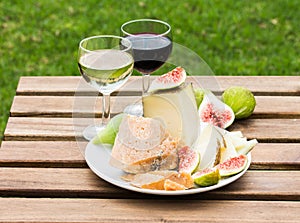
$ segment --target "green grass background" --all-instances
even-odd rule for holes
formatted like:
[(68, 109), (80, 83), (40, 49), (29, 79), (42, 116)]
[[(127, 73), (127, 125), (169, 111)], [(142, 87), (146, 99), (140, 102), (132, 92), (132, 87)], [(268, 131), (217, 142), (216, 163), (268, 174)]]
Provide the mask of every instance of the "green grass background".
[(207, 62), (216, 75), (300, 75), (300, 12), (300, 1), (296, 0), (191, 0), (187, 1), (171, 0), (119, 0), (89, 0), (85, 1), (69, 0), (2, 0), (0, 4), (0, 97), (1, 105), (0, 128), (0, 143), (2, 137), (19, 77), (33, 75), (79, 75), (76, 63), (76, 59), (78, 42), (84, 37), (101, 34), (119, 34), (119, 27), (126, 21), (139, 18), (155, 18), (167, 21), (173, 27), (173, 38), (175, 42), (183, 45), (193, 50)]

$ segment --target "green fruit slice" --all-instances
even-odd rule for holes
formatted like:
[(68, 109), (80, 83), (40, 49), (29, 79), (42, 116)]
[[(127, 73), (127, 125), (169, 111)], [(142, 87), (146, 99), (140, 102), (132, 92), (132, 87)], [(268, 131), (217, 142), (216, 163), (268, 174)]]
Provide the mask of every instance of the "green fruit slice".
[(195, 183), (200, 186), (203, 187), (211, 186), (216, 184), (219, 182), (220, 178), (219, 170), (216, 168), (212, 168), (214, 169), (205, 169), (201, 171), (197, 172), (191, 176), (194, 180), (194, 184)]
[(217, 166), (217, 170), (218, 168), (221, 176), (221, 177), (225, 177), (229, 176), (234, 175), (244, 170), (247, 165), (248, 160), (247, 157), (247, 156), (242, 154), (242, 155), (235, 157), (229, 159), (218, 165)]
[(126, 114), (122, 113), (120, 113), (112, 118), (107, 125), (106, 128), (99, 132), (97, 136), (93, 139), (93, 143), (97, 145), (98, 144), (114, 144), (115, 139), (119, 129), (119, 127), (123, 118)]
[(194, 89), (194, 94), (196, 101), (197, 105), (197, 109), (198, 109), (200, 105), (203, 100), (205, 92), (204, 91), (202, 88), (198, 88)]

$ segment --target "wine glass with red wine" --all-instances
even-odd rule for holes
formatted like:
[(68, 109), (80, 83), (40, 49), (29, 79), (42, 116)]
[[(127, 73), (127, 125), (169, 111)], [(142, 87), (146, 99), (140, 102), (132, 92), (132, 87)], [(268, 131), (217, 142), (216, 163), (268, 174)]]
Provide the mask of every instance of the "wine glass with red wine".
[(138, 71), (143, 75), (142, 81), (143, 85), (143, 94), (147, 93), (150, 85), (150, 74), (162, 66), (166, 61), (171, 53), (172, 49), (172, 37), (171, 26), (167, 23), (163, 21), (151, 19), (139, 19), (137, 20), (132, 20), (125, 23), (121, 26), (121, 31), (123, 36), (131, 41), (132, 45), (134, 61), (134, 68)]

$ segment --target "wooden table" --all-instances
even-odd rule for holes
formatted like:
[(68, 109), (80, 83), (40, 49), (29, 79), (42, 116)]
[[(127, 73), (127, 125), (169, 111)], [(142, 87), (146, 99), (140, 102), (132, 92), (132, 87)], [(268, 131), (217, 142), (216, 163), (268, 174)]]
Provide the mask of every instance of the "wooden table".
[[(0, 222), (197, 222), (300, 222), (300, 77), (236, 77), (221, 76), (217, 77), (200, 77), (191, 79), (220, 95), (225, 88), (234, 85), (246, 86), (256, 95), (257, 106), (251, 118), (233, 123), (229, 130), (241, 130), (248, 139), (257, 138), (259, 143), (252, 152), (252, 165), (244, 176), (232, 184), (210, 192), (186, 196), (158, 196), (142, 194), (121, 189), (100, 179), (86, 166), (82, 151), (86, 144), (77, 131), (85, 127), (84, 121), (94, 115), (95, 109), (88, 106), (96, 105), (96, 116), (100, 117), (100, 100), (95, 98), (95, 91), (83, 83), (80, 77), (22, 77), (19, 82), (0, 150)], [(112, 96), (112, 114), (118, 113), (128, 104), (139, 100), (141, 83), (139, 77), (132, 77), (128, 84)], [(82, 122), (74, 122), (75, 115)]]

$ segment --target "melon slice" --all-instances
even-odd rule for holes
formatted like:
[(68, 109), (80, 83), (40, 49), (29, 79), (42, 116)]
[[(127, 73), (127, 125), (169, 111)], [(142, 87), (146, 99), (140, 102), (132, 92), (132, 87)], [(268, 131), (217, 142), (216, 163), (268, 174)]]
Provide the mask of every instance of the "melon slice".
[(211, 169), (212, 168), (220, 162), (220, 155), (221, 149), (225, 147), (223, 138), (219, 131), (212, 125), (208, 124), (201, 129), (201, 132), (199, 136), (195, 142), (192, 148), (200, 153), (201, 161), (200, 159), (200, 164), (198, 168), (200, 170), (207, 169)]
[(224, 138), (225, 145), (226, 146), (221, 149), (221, 156), (220, 161), (221, 163), (233, 157), (236, 157), (238, 155), (234, 145), (231, 138), (228, 134), (226, 134), (222, 137)]
[(244, 155), (248, 154), (257, 144), (259, 142), (255, 139), (251, 139), (253, 140), (250, 140), (246, 142), (245, 143), (245, 144), (237, 149), (236, 149), (238, 154), (241, 155), (239, 154), (244, 154)]
[(240, 155), (242, 154), (246, 155), (248, 153), (256, 146), (258, 142), (256, 139), (249, 140), (248, 141), (246, 137), (244, 137), (241, 131), (233, 131), (231, 132), (221, 128), (217, 127), (216, 127), (219, 132), (224, 136), (226, 135), (227, 141), (230, 141), (229, 144), (232, 144), (234, 147), (237, 153), (236, 155)]

